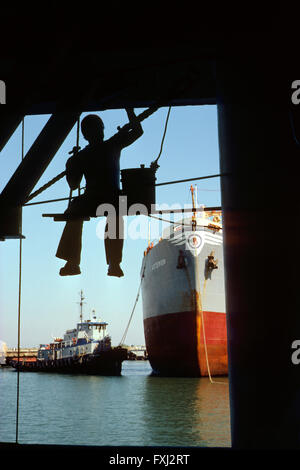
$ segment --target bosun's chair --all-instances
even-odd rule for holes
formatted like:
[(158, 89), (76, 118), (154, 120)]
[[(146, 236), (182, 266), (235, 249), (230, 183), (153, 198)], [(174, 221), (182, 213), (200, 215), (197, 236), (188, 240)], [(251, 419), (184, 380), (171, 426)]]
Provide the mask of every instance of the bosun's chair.
[[(153, 164), (147, 169), (143, 164), (139, 168), (121, 169), (121, 175), (122, 189), (119, 195), (120, 197), (125, 196), (127, 197), (127, 207), (138, 205), (136, 213), (138, 216), (139, 212), (138, 207), (145, 206), (149, 215), (156, 202), (155, 189), (155, 183), (156, 179), (155, 174), (157, 169), (157, 165)], [(85, 221), (89, 221), (91, 217), (97, 217), (96, 213), (92, 215), (91, 214), (73, 215), (54, 213), (49, 214), (42, 214), (43, 217), (48, 217), (53, 218), (54, 221), (66, 221), (80, 218)], [(72, 190), (69, 197), (72, 198)]]
[[(167, 115), (160, 153), (154, 162), (152, 162), (149, 168), (145, 168), (145, 165), (141, 164), (140, 168), (133, 168), (121, 170), (121, 175), (122, 189), (120, 192), (119, 196), (127, 196), (127, 207), (137, 204), (145, 206), (149, 215), (155, 204), (155, 173), (159, 167), (158, 162), (162, 152), (162, 148), (171, 109), (170, 105)], [(96, 213), (92, 215), (90, 214), (71, 215), (67, 214), (52, 213), (50, 214), (42, 214), (43, 217), (48, 217), (53, 218), (54, 221), (65, 221), (77, 219), (81, 219), (85, 221), (89, 221), (91, 217), (97, 217)], [(152, 106), (136, 117), (140, 122), (147, 118), (152, 114), (156, 112), (158, 108), (157, 106)], [(78, 118), (77, 133), (77, 140), (76, 145), (70, 153), (70, 154), (74, 154), (80, 149), (79, 144), (79, 120)], [(130, 127), (130, 123), (118, 128), (119, 133)], [(51, 181), (50, 184), (55, 182), (62, 177), (65, 176), (65, 171)], [(70, 204), (72, 197), (72, 190), (70, 190), (69, 203)], [(38, 190), (32, 197), (39, 192)], [(139, 211), (137, 210), (136, 214), (138, 215)], [(79, 198), (80, 196), (80, 189), (79, 191)]]

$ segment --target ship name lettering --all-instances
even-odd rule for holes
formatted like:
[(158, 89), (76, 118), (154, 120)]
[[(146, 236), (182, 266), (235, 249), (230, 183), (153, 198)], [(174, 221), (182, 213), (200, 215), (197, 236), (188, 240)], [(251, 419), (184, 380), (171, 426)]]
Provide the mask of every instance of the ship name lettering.
[(162, 260), (155, 262), (152, 266), (152, 270), (158, 269), (160, 267), (166, 264), (166, 259), (162, 259)]

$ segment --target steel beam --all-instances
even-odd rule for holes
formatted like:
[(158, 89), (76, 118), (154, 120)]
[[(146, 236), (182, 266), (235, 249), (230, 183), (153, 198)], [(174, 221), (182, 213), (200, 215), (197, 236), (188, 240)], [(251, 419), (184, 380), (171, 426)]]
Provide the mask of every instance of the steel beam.
[(80, 113), (78, 110), (71, 112), (57, 112), (52, 115), (22, 161), (0, 195), (0, 239), (15, 238), (22, 238), (21, 230), (22, 222), (22, 206), (28, 197), (49, 164), (76, 122)]
[(22, 206), (44, 172), (58, 150), (78, 119), (80, 112), (76, 111), (72, 112), (57, 112), (52, 115), (22, 161), (12, 177), (3, 190), (0, 198), (0, 202), (15, 206)]
[(288, 82), (284, 74), (287, 69), (284, 57), (277, 50), (272, 57), (273, 44), (266, 50), (251, 43), (250, 51), (245, 48), (240, 56), (227, 61), (219, 59), (217, 63), (218, 115), (221, 173), (226, 174), (221, 180), (228, 345), (232, 440), (232, 447), (242, 449), (281, 449), (300, 448), (300, 366), (292, 363), (293, 342), (300, 339), (300, 315), (299, 276), (300, 254), (297, 241), (296, 222), (297, 216), (292, 208), (299, 197), (298, 167), (299, 149), (293, 140), (288, 113), (287, 88)]
[(21, 122), (25, 114), (26, 110), (21, 109), (14, 111), (6, 111), (6, 108), (3, 112), (3, 106), (0, 115), (0, 153), (6, 144)]

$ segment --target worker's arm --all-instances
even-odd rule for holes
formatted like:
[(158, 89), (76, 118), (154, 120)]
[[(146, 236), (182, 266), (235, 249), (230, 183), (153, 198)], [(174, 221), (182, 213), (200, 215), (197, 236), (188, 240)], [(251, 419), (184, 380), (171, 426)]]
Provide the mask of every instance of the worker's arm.
[(79, 187), (83, 176), (83, 171), (81, 167), (81, 160), (78, 155), (74, 155), (67, 160), (66, 165), (66, 178), (69, 185), (72, 190), (73, 190)]
[[(124, 126), (124, 128), (120, 130), (120, 132), (112, 137), (113, 140), (119, 144), (121, 148), (126, 147), (130, 145), (142, 135), (143, 135), (143, 130), (139, 120), (137, 118), (133, 109), (134, 108), (126, 108), (127, 115), (129, 120), (129, 124)], [(130, 128), (128, 131), (128, 126)]]

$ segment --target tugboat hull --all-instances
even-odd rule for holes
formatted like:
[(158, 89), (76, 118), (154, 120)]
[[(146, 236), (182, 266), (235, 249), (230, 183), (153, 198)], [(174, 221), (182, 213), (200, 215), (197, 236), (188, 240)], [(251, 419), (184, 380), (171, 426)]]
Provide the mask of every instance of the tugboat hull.
[(34, 362), (25, 362), (18, 364), (18, 361), (12, 361), (9, 365), (22, 372), (42, 372), (74, 374), (105, 375), (111, 376), (112, 375), (116, 376), (121, 375), (122, 362), (127, 359), (127, 350), (123, 348), (115, 348), (110, 351), (104, 352), (98, 355), (89, 354), (72, 358), (65, 358), (53, 360), (49, 359), (45, 360), (38, 360)]

